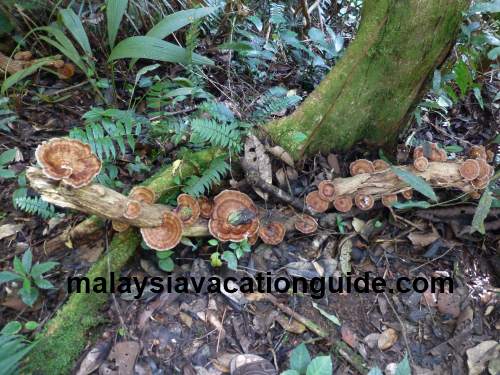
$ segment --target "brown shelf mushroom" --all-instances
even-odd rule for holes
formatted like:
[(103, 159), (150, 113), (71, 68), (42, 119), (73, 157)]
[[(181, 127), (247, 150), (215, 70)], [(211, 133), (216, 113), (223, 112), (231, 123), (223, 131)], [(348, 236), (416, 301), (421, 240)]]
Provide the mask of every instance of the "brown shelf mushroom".
[(92, 152), (90, 146), (77, 140), (65, 138), (54, 138), (39, 145), (36, 150), (35, 155), (38, 162), (41, 166), (44, 174), (48, 177), (55, 180), (61, 180), (65, 183), (75, 188), (79, 188), (89, 184), (100, 173), (101, 167), (101, 162)]
[(383, 171), (388, 169), (390, 168), (390, 164), (385, 161), (381, 159), (377, 159), (372, 162), (375, 172)]
[(142, 202), (150, 204), (153, 204), (156, 200), (156, 196), (154, 191), (146, 187), (140, 186), (136, 186), (130, 191), (129, 196), (132, 199)]
[(375, 171), (374, 167), (371, 161), (370, 161), (366, 159), (358, 159), (350, 164), (350, 170), (351, 176), (353, 176), (365, 173), (371, 173)]
[(163, 221), (161, 226), (153, 228), (141, 228), (140, 231), (143, 239), (150, 248), (160, 251), (168, 250), (173, 248), (179, 244), (182, 236), (182, 223), (180, 220), (175, 214), (166, 212), (163, 216)]
[(335, 198), (334, 202), (334, 206), (337, 211), (342, 212), (347, 212), (351, 210), (353, 205), (352, 199), (351, 197), (346, 195), (347, 196), (340, 196)]
[(480, 145), (474, 145), (470, 148), (469, 153), (469, 157), (475, 159), (481, 158), (482, 159), (487, 159), (487, 153), (485, 147)]
[(258, 232), (259, 236), (264, 243), (271, 245), (276, 245), (280, 244), (283, 240), (286, 232), (285, 225), (279, 222), (271, 222), (263, 226), (261, 225)]
[(200, 215), (200, 208), (198, 203), (196, 199), (189, 195), (182, 193), (177, 198), (178, 207), (174, 210), (184, 225), (191, 225), (197, 221)]
[(391, 207), (398, 201), (398, 197), (397, 194), (389, 194), (387, 195), (383, 195), (381, 198), (382, 204), (386, 207)]
[(408, 189), (403, 191), (402, 190), (402, 195), (405, 199), (410, 200), (413, 198), (413, 189)]
[(60, 77), (62, 79), (70, 79), (75, 73), (75, 66), (71, 63), (65, 63), (60, 67), (56, 67), (57, 69), (57, 73)]
[(318, 227), (318, 223), (317, 222), (313, 217), (306, 214), (300, 214), (302, 215), (297, 215), (294, 225), (296, 230), (304, 234), (308, 234), (316, 232)]
[(249, 237), (248, 237), (247, 241), (249, 245), (255, 245), (259, 237), (258, 232), (253, 235)]
[(319, 183), (318, 187), (318, 191), (319, 197), (325, 201), (332, 202), (335, 198), (335, 187), (332, 180), (324, 180)]
[(134, 219), (138, 217), (140, 215), (141, 211), (141, 205), (140, 201), (132, 200), (128, 202), (127, 203), (123, 213), (123, 216), (128, 219)]
[(471, 181), (479, 177), (480, 171), (480, 166), (479, 162), (473, 159), (468, 159), (466, 160), (460, 164), (459, 169), (460, 175), (467, 181)]
[(359, 193), (355, 195), (354, 200), (355, 204), (359, 209), (364, 210), (368, 210), (372, 208), (374, 204), (374, 200), (372, 196), (360, 193)]
[(490, 166), (485, 159), (479, 158), (476, 159), (476, 160), (479, 165), (479, 174), (477, 178), (482, 179), (491, 177), (490, 176)]
[(214, 208), (209, 223), (209, 230), (212, 236), (221, 241), (227, 241), (240, 242), (256, 234), (259, 228), (259, 221), (257, 215), (257, 208), (251, 198), (245, 194), (234, 190), (225, 190), (214, 197)]
[(213, 210), (213, 202), (208, 198), (204, 196), (197, 198), (197, 201), (200, 208), (200, 216), (206, 219), (209, 219)]
[(325, 212), (329, 207), (329, 202), (321, 198), (318, 191), (313, 191), (306, 195), (305, 201), (308, 207), (313, 211), (320, 213)]
[(115, 220), (113, 220), (112, 223), (112, 227), (114, 231), (119, 232), (123, 232), (129, 228), (130, 226), (129, 224), (125, 223)]
[(489, 176), (485, 176), (483, 177), (479, 177), (472, 181), (471, 180), (471, 184), (475, 189), (480, 190), (485, 189), (488, 185), (490, 180)]
[(423, 172), (427, 169), (429, 164), (428, 159), (422, 156), (415, 159), (413, 163), (414, 168), (418, 171)]
[(413, 159), (416, 159), (420, 157), (424, 157), (424, 150), (423, 146), (416, 146), (413, 152)]

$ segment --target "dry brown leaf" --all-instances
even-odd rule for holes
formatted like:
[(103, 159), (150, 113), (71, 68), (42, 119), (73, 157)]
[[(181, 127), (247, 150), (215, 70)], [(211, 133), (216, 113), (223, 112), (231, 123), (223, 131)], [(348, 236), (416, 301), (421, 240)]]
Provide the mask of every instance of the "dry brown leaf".
[(408, 239), (411, 241), (414, 246), (421, 247), (425, 247), (436, 241), (436, 240), (440, 238), (440, 236), (434, 228), (432, 232), (413, 232), (408, 235)]
[(386, 350), (392, 347), (396, 342), (398, 338), (398, 335), (396, 331), (392, 328), (388, 328), (388, 329), (382, 332), (379, 337), (377, 342), (379, 350)]
[(437, 307), (439, 311), (443, 314), (449, 315), (454, 318), (457, 318), (460, 314), (461, 310), (460, 309), (460, 304), (461, 300), (460, 296), (456, 293), (451, 293), (443, 292), (438, 294), (437, 301)]
[(1, 240), (7, 237), (14, 235), (23, 228), (24, 224), (5, 224), (1, 226), (0, 227), (0, 240)]
[(354, 349), (357, 347), (358, 343), (358, 338), (356, 334), (354, 333), (352, 329), (345, 325), (342, 325), (341, 329), (341, 333), (342, 339), (345, 342), (351, 347)]
[(286, 331), (296, 334), (302, 334), (306, 329), (306, 327), (301, 323), (282, 314), (277, 314), (275, 318), (275, 321), (279, 323)]
[[(249, 135), (245, 142), (245, 146), (244, 159), (246, 164), (257, 170), (261, 179), (270, 184), (272, 184), (272, 169), (270, 159), (268, 155), (266, 154), (265, 149), (261, 142), (253, 135)], [(266, 201), (268, 198), (268, 193), (264, 193), (259, 189), (254, 187), (255, 192)]]
[(486, 367), (489, 361), (496, 358), (499, 358), (500, 354), (500, 345), (497, 341), (491, 340), (481, 342), (481, 343), (476, 346), (467, 350), (467, 362), (469, 370), (469, 375), (477, 375), (481, 374)]
[(293, 168), (294, 166), (294, 162), (292, 157), (280, 146), (275, 146), (273, 147), (267, 147), (267, 151), (277, 158), (283, 161), (284, 163)]
[(140, 343), (133, 341), (125, 341), (116, 343), (109, 355), (108, 359), (114, 360), (117, 367), (120, 375), (134, 375), (134, 366), (135, 362), (140, 350)]
[(86, 355), (82, 361), (76, 375), (87, 375), (91, 373), (97, 369), (104, 361), (108, 355), (110, 348), (110, 342), (106, 341), (101, 341), (94, 346)]

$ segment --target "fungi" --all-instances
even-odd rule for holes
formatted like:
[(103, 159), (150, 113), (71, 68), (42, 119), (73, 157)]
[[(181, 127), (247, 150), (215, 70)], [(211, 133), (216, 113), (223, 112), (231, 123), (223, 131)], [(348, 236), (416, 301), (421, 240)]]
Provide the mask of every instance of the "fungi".
[(319, 183), (318, 187), (318, 191), (319, 197), (325, 201), (331, 202), (334, 200), (335, 196), (335, 187), (332, 180), (324, 180)]
[(388, 169), (390, 168), (390, 164), (385, 161), (381, 159), (377, 159), (372, 162), (375, 172), (383, 171)]
[(416, 159), (420, 157), (424, 157), (424, 150), (423, 146), (416, 146), (413, 152), (413, 159)]
[(150, 248), (161, 251), (171, 249), (178, 245), (182, 236), (182, 223), (176, 215), (172, 213), (167, 212), (163, 214), (162, 223), (160, 226), (152, 228), (141, 228), (140, 230), (143, 240)]
[(469, 153), (469, 157), (475, 159), (479, 158), (483, 159), (487, 159), (487, 153), (485, 147), (480, 145), (474, 145), (470, 148)]
[(135, 200), (131, 200), (126, 203), (126, 204), (125, 208), (123, 212), (123, 216), (128, 219), (134, 219), (138, 217), (140, 215), (141, 211), (141, 204), (139, 201)]
[(263, 242), (270, 245), (277, 245), (283, 241), (286, 232), (285, 225), (279, 222), (271, 222), (266, 225), (260, 227), (258, 233)]
[(415, 159), (413, 163), (414, 168), (418, 171), (423, 172), (428, 168), (429, 163), (427, 158), (423, 156)]
[(213, 202), (208, 198), (204, 196), (197, 198), (197, 200), (200, 210), (200, 216), (206, 219), (209, 219), (213, 210)]
[(480, 166), (479, 162), (473, 159), (468, 159), (466, 160), (460, 164), (459, 169), (460, 175), (467, 181), (471, 181), (479, 177), (480, 171)]
[(32, 60), (32, 56), (33, 58), (31, 51), (20, 51), (14, 54), (14, 60), (21, 61), (28, 61)]
[(44, 142), (37, 147), (35, 154), (36, 159), (41, 166), (44, 174), (48, 177), (54, 180), (61, 180), (65, 183), (75, 188), (80, 188), (89, 184), (100, 173), (101, 167), (101, 161), (92, 152), (90, 146), (77, 140), (62, 138), (54, 138)]
[(304, 214), (300, 214), (302, 215), (297, 215), (294, 225), (296, 230), (304, 234), (308, 234), (312, 233), (316, 231), (318, 227), (318, 224), (316, 220), (311, 216)]
[(488, 186), (490, 179), (489, 181), (489, 177), (479, 177), (472, 181), (471, 180), (471, 184), (475, 189), (480, 190), (484, 189)]
[(130, 226), (129, 224), (115, 220), (113, 220), (112, 223), (112, 228), (117, 232), (122, 232), (128, 229)]
[(410, 200), (413, 198), (413, 189), (409, 188), (411, 189), (409, 189), (402, 191), (402, 195), (405, 199)]
[(359, 193), (355, 195), (354, 200), (355, 204), (359, 209), (364, 210), (368, 210), (372, 208), (374, 204), (374, 200), (372, 196), (360, 193)]
[(190, 225), (194, 224), (200, 215), (200, 208), (198, 203), (196, 199), (189, 195), (183, 193), (178, 196), (177, 199), (178, 206), (175, 210), (175, 212), (178, 216), (184, 225)]
[(476, 160), (479, 166), (479, 175), (476, 177), (480, 179), (481, 179), (490, 177), (490, 166), (485, 159), (481, 158), (477, 158)]
[(318, 191), (313, 191), (306, 195), (305, 201), (308, 207), (313, 211), (320, 213), (325, 212), (328, 208), (329, 206), (329, 202), (321, 198)]
[(57, 73), (60, 77), (62, 79), (70, 79), (75, 73), (75, 66), (71, 63), (65, 63), (60, 67), (56, 67), (57, 69)]
[(386, 207), (391, 207), (398, 201), (398, 197), (397, 194), (386, 194), (388, 195), (383, 195), (381, 198), (382, 204)]
[(259, 228), (259, 221), (257, 215), (257, 208), (251, 198), (245, 194), (234, 190), (224, 190), (214, 198), (214, 205), (211, 217), (209, 221), (209, 230), (212, 236), (221, 241), (227, 241), (240, 242), (256, 234)]
[(155, 192), (149, 188), (141, 186), (137, 186), (133, 188), (132, 189), (129, 194), (129, 198), (142, 202), (150, 204), (152, 204), (155, 202), (156, 198)]
[(370, 161), (366, 159), (360, 159), (356, 160), (350, 164), (350, 172), (352, 176), (365, 173), (371, 173), (375, 171), (374, 167), (371, 161)]
[(247, 241), (249, 245), (255, 245), (259, 237), (259, 235), (257, 231), (255, 234), (249, 237), (248, 237)]
[(335, 198), (334, 202), (334, 206), (337, 211), (343, 212), (347, 212), (351, 210), (353, 205), (352, 199), (350, 196), (344, 195), (346, 196), (339, 196)]

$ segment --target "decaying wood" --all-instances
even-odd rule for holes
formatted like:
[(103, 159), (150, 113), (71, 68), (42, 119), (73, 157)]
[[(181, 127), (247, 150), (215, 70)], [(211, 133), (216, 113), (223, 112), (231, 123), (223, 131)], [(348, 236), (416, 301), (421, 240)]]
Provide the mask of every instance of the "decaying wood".
[[(120, 221), (136, 227), (156, 227), (162, 225), (162, 218), (164, 213), (173, 211), (169, 206), (158, 204), (148, 204), (140, 201), (141, 209), (140, 214), (135, 219), (130, 219), (123, 216), (124, 209), (131, 199), (113, 190), (98, 184), (91, 184), (81, 188), (75, 189), (58, 181), (52, 180), (45, 176), (40, 169), (32, 167), (28, 167), (26, 174), (32, 188), (41, 194), (42, 198), (46, 201), (60, 207), (73, 209), (90, 214), (93, 214), (106, 219)], [(207, 221), (201, 219), (196, 223), (184, 228), (183, 235), (191, 237), (209, 236)]]

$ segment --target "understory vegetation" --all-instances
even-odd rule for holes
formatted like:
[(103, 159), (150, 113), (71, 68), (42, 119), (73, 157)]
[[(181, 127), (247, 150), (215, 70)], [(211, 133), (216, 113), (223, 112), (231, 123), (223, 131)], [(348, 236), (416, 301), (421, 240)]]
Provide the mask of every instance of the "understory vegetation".
[[(222, 307), (219, 300), (212, 299), (201, 309), (191, 297), (179, 302), (161, 297), (149, 313), (143, 307), (153, 303), (152, 292), (130, 309), (114, 296), (89, 294), (68, 297), (64, 283), (67, 276), (89, 274), (155, 275), (212, 272), (254, 275), (255, 270), (279, 272), (291, 268), (290, 275), (326, 275), (334, 262), (341, 276), (371, 260), (370, 273), (385, 262), (400, 261), (417, 274), (435, 260), (447, 260), (447, 252), (463, 243), (487, 253), (498, 243), (500, 192), (498, 166), (500, 162), (500, 2), (475, 0), (464, 15), (456, 43), (444, 63), (432, 72), (422, 100), (413, 107), (396, 149), (358, 145), (347, 153), (322, 155), (295, 161), (284, 150), (270, 142), (264, 124), (292, 113), (346, 53), (360, 23), (363, 0), (273, 1), (210, 0), (196, 1), (123, 0), (89, 1), (2, 0), (0, 7), (0, 200), (0, 277), (0, 315), (0, 374), (32, 373), (57, 374), (100, 372), (107, 354), (85, 367), (84, 352), (99, 342), (129, 342), (143, 340), (151, 354), (135, 354), (134, 360), (155, 373), (204, 374), (203, 366), (230, 371), (227, 364), (212, 352), (199, 354), (212, 338), (204, 329), (214, 329), (217, 352), (255, 353), (272, 360), (283, 375), (325, 375), (349, 373), (383, 374), (409, 375), (417, 368), (439, 368), (446, 360), (428, 360), (424, 348), (410, 342), (402, 311), (412, 303), (379, 296), (371, 306), (382, 304), (376, 331), (382, 333), (380, 322), (401, 332), (399, 350), (366, 354), (378, 345), (365, 340), (361, 350), (353, 326), (336, 335), (349, 345), (341, 354), (308, 332), (315, 313), (324, 318), (320, 330), (339, 329), (336, 316), (318, 308), (297, 308), (301, 296), (284, 296), (287, 302), (273, 302), (271, 309), (246, 309), (253, 301), (231, 299), (222, 316), (211, 314)], [(412, 188), (416, 196), (377, 213), (359, 220), (356, 213), (338, 214), (322, 235), (290, 237), (285, 254), (267, 246), (253, 262), (247, 261), (257, 249), (250, 240), (224, 242), (210, 236), (182, 237), (180, 249), (155, 252), (130, 229), (113, 234), (110, 221), (88, 236), (94, 243), (79, 246), (78, 233), (71, 232), (82, 222), (94, 220), (35, 192), (27, 180), (26, 167), (36, 165), (36, 147), (54, 137), (75, 139), (87, 144), (103, 164), (95, 182), (127, 196), (135, 185), (149, 186), (158, 196), (155, 203), (174, 206), (182, 192), (196, 198), (216, 195), (224, 189), (255, 192), (266, 221), (288, 215), (294, 204), (289, 200), (279, 206), (262, 191), (245, 182), (245, 157), (259, 147), (273, 157), (266, 162), (256, 161), (262, 179), (274, 184), (300, 202), (322, 181), (345, 175), (354, 159), (380, 159), (388, 163), (395, 174)], [(445, 150), (450, 159), (464, 157), (473, 144), (486, 145), (495, 173), (475, 201), (467, 194), (439, 194), (425, 180), (396, 166), (406, 163), (411, 149), (433, 143)], [(440, 208), (452, 211), (457, 204), (473, 207), (468, 222), (457, 221), (466, 232), (444, 230), (447, 218), (436, 214)], [(410, 243), (424, 243), (431, 255), (397, 254), (398, 241), (423, 228), (427, 234)], [(266, 327), (256, 320), (272, 315), (280, 303), (290, 309), (275, 319), (282, 333), (266, 341)], [(176, 315), (191, 331), (183, 343), (201, 341), (192, 350), (168, 347), (180, 339), (181, 324), (164, 315), (163, 310)], [(464, 284), (465, 273), (454, 256), (446, 267), (432, 272), (458, 275)], [(230, 320), (238, 337), (228, 338), (226, 314), (252, 311), (247, 317)], [(166, 363), (185, 354), (197, 373)], [(472, 299), (498, 298), (498, 284)], [(336, 237), (326, 261), (319, 253), (330, 237)], [(435, 335), (443, 342), (457, 336), (448, 336), (435, 324)], [(162, 336), (153, 336), (144, 322), (153, 323)], [(255, 134), (263, 143), (249, 147), (247, 139)], [(286, 323), (296, 322), (299, 313), (305, 316), (295, 331)], [(404, 275), (400, 265), (383, 275)], [(116, 366), (122, 358), (118, 349), (112, 349)], [(305, 143), (307, 136), (297, 131), (295, 141)], [(389, 237), (379, 241), (370, 237), (384, 232)], [(462, 311), (453, 319), (474, 319)], [(396, 317), (388, 324), (382, 316), (388, 312)], [(409, 215), (418, 209), (419, 220), (430, 220), (428, 225)], [(372, 245), (382, 253), (366, 255)], [(360, 313), (354, 301), (351, 319)], [(58, 356), (45, 367), (44, 362), (49, 355)], [(197, 319), (207, 325), (202, 329), (192, 321)], [(30, 61), (14, 72), (10, 67)], [(141, 316), (131, 324), (128, 314)], [(414, 323), (420, 320), (416, 313), (408, 319)], [(58, 241), (65, 250), (50, 247)], [(432, 235), (435, 241), (427, 243), (425, 236)], [(28, 50), (30, 58), (17, 58)], [(493, 335), (498, 342), (498, 322)], [(350, 315), (339, 307), (337, 314)]]

